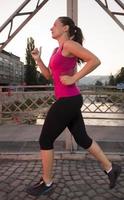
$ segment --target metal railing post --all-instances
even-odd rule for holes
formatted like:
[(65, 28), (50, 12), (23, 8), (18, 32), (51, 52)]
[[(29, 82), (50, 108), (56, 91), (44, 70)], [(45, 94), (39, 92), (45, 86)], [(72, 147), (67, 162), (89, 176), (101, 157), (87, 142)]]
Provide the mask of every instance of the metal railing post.
[[(78, 0), (67, 0), (67, 16), (71, 17), (74, 21), (77, 26), (78, 18)], [(78, 147), (77, 144), (71, 134), (66, 134), (66, 138), (65, 140), (66, 146), (66, 150), (68, 150), (72, 151), (73, 150), (77, 150)]]

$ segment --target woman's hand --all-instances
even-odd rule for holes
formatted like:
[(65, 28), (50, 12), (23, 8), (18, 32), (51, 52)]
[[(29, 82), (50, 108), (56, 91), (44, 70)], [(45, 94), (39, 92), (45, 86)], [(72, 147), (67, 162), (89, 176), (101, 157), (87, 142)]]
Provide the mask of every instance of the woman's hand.
[(35, 61), (38, 61), (40, 58), (41, 51), (40, 53), (41, 50), (38, 50), (38, 48), (35, 48), (31, 53), (31, 54)]
[(74, 76), (72, 76), (64, 75), (60, 77), (60, 82), (61, 80), (62, 84), (67, 85), (71, 85), (75, 83), (75, 81)]

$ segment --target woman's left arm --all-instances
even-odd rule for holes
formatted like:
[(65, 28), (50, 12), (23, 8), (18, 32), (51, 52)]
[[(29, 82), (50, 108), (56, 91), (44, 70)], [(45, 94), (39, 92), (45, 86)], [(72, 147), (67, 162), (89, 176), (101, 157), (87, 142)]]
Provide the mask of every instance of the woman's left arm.
[(72, 84), (76, 82), (91, 72), (95, 69), (97, 69), (95, 68), (101, 64), (101, 63), (97, 56), (95, 55), (91, 52), (85, 48), (83, 47), (78, 43), (70, 40), (70, 41), (65, 42), (64, 46), (64, 50), (67, 52), (68, 52), (72, 55), (77, 57), (84, 61), (86, 63), (82, 69), (74, 74), (74, 75), (70, 77), (65, 75), (66, 76), (62, 76), (61, 79), (62, 83), (68, 85)]

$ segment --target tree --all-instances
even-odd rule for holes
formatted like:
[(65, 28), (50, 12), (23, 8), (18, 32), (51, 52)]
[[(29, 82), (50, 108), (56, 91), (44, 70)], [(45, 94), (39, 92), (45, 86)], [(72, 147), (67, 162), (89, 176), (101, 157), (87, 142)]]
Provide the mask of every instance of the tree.
[(50, 84), (52, 82), (48, 80), (40, 73), (39, 77), (38, 78), (38, 85), (43, 85)]
[(109, 77), (108, 85), (114, 86), (115, 85), (116, 85), (115, 79), (113, 75), (111, 74)]
[(119, 83), (124, 83), (124, 67), (122, 67), (120, 71), (116, 76), (115, 81), (116, 79), (116, 84)]
[(27, 42), (26, 55), (26, 65), (35, 67), (36, 65), (35, 61), (32, 56), (31, 53), (31, 51), (35, 48), (34, 39), (32, 37), (28, 37), (30, 38), (27, 38)]
[(31, 51), (35, 48), (34, 39), (31, 37), (30, 36), (27, 40), (26, 56), (26, 62), (25, 69), (26, 67), (25, 74), (25, 81), (27, 85), (37, 85), (37, 72), (36, 65), (35, 61), (31, 55)]
[(50, 81), (46, 79), (45, 78), (42, 74), (37, 71), (35, 60), (33, 58), (31, 54), (31, 51), (35, 48), (34, 39), (32, 37), (28, 37), (30, 38), (27, 38), (27, 43), (26, 54), (26, 58), (25, 73), (25, 83), (28, 85), (44, 85), (52, 83), (51, 79)]
[(97, 86), (103, 86), (103, 83), (101, 81), (97, 80), (95, 84)]

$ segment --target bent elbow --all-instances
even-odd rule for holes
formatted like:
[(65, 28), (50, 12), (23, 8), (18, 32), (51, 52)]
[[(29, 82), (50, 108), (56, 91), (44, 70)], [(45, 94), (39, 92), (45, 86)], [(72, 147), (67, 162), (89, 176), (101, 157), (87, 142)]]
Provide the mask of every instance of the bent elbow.
[(98, 58), (98, 65), (102, 64), (101, 63), (101, 62)]
[(101, 63), (100, 59), (97, 58), (95, 62), (96, 62), (96, 67), (100, 65)]

